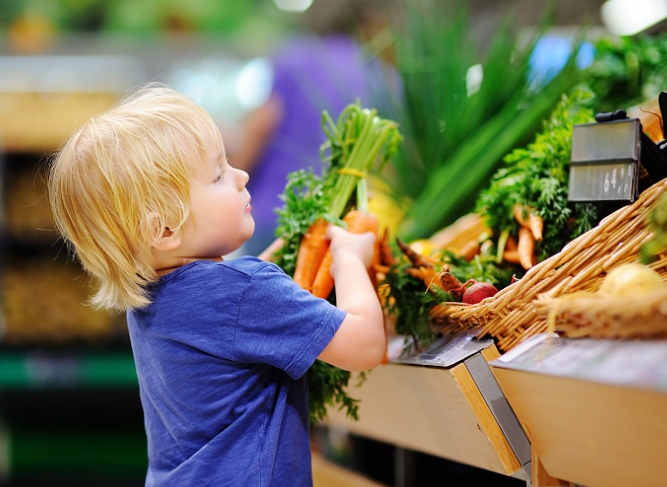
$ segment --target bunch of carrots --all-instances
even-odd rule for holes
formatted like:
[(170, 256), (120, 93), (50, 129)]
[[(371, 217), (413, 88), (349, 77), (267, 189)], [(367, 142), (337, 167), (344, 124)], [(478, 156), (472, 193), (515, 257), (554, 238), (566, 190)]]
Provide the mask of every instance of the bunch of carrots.
[(401, 139), (396, 123), (379, 117), (375, 110), (361, 108), (356, 102), (345, 109), (336, 124), (324, 111), (324, 128), (328, 138), (326, 146), (330, 152), (328, 160), (329, 165), (323, 197), (329, 200), (327, 213), (316, 218), (302, 237), (299, 246), (293, 278), (301, 287), (322, 298), (328, 298), (334, 287), (331, 271), (332, 257), (326, 235), (326, 228), (330, 222), (340, 223), (351, 233), (372, 232), (376, 237), (376, 248), (373, 261), (368, 273), (375, 282), (375, 268), (380, 264), (379, 223), (377, 217), (368, 210), (367, 181), (368, 172), (376, 165), (380, 168), (393, 156)]
[[(334, 282), (331, 274), (332, 256), (326, 236), (327, 221), (319, 218), (310, 228), (302, 240), (297, 260), (294, 280), (303, 288), (308, 290), (315, 296), (326, 299), (334, 289)], [(349, 232), (359, 234), (371, 231), (376, 237), (376, 249), (374, 253), (374, 261), (369, 269), (370, 278), (375, 280), (374, 270), (379, 261), (379, 223), (377, 217), (370, 212), (358, 209), (351, 209), (342, 220)]]
[(502, 249), (502, 260), (513, 263), (519, 264), (526, 270), (530, 269), (536, 263), (535, 250), (535, 242), (542, 240), (544, 224), (543, 219), (531, 208), (527, 208), (517, 204), (513, 210), (514, 218), (519, 224), (518, 234), (516, 239), (507, 232), (499, 241), (499, 249)]
[[(380, 169), (395, 154), (402, 139), (396, 123), (378, 116), (376, 110), (363, 108), (357, 102), (346, 107), (335, 123), (327, 112), (323, 112), (322, 127), (327, 137), (320, 154), (324, 167), (321, 176), (305, 170), (297, 171), (289, 175), (281, 198), (285, 205), (277, 210), (279, 226), (277, 233), (281, 245), (269, 256), (303, 288), (324, 299), (329, 299), (335, 287), (331, 272), (331, 257), (326, 231), (328, 224), (337, 224), (346, 227), (351, 232), (363, 233), (370, 231), (378, 236), (379, 224), (376, 216), (368, 211), (367, 175), (374, 168)], [(335, 405), (353, 419), (358, 419), (358, 400), (349, 397), (346, 390), (351, 373), (317, 360), (309, 371), (309, 403), (311, 424), (326, 418), (327, 405)], [(380, 253), (376, 250), (374, 261), (369, 270), (371, 278), (375, 277), (376, 262)]]

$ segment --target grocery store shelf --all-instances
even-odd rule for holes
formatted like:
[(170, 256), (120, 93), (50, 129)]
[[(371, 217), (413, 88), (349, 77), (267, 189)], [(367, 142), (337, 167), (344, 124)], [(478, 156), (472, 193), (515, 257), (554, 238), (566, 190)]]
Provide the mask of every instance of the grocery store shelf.
[(134, 362), (130, 352), (82, 351), (69, 352), (33, 350), (22, 352), (13, 352), (5, 351), (0, 357), (0, 390), (87, 387), (85, 388), (137, 387), (137, 380)]
[[(530, 479), (530, 446), (526, 436), (508, 404), (487, 364), (489, 360), (497, 358), (499, 354), (492, 341), (488, 341), (483, 348), (463, 356), (457, 361), (448, 366), (419, 365), (414, 363), (390, 363), (372, 370), (359, 387), (350, 389), (350, 395), (360, 400), (359, 417), (356, 421), (346, 417), (343, 412), (332, 409), (328, 411), (327, 425), (344, 429), (355, 434), (498, 473), (526, 480)], [(354, 378), (352, 384), (358, 383)]]
[(667, 410), (667, 343), (663, 341), (636, 341), (553, 338), (550, 342), (539, 335), (527, 348), (511, 350), (500, 359), (491, 362), (491, 367), (511, 405), (529, 434), (534, 456), (552, 480), (549, 484), (533, 478), (532, 486), (561, 485), (552, 481), (557, 479), (580, 485), (614, 487), (664, 485), (664, 466), (667, 462), (667, 422), (664, 415)]

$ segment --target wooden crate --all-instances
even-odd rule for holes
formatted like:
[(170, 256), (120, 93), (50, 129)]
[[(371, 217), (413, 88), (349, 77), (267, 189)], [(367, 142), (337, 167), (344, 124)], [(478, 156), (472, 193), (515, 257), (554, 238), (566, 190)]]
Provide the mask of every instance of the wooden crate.
[[(665, 486), (664, 467), (667, 463), (667, 380), (667, 366), (660, 365), (667, 359), (667, 343), (578, 340), (554, 339), (563, 345), (541, 343), (526, 352), (513, 351), (517, 356), (491, 362), (493, 372), (529, 437), (534, 453), (532, 486), (563, 485), (563, 481), (590, 487)], [(543, 467), (544, 478), (539, 478), (538, 467)], [(562, 346), (562, 350), (554, 351), (549, 348)]]
[[(378, 367), (366, 374), (366, 380), (358, 387), (350, 389), (350, 396), (360, 399), (359, 419), (355, 421), (346, 417), (344, 413), (333, 409), (328, 412), (327, 424), (362, 436), (506, 475), (512, 475), (522, 478), (530, 460), (530, 446), (520, 425), (509, 408), (487, 364), (489, 360), (496, 359), (500, 355), (490, 339), (487, 346), (449, 367), (427, 366), (413, 364), (391, 363)], [(350, 384), (357, 384), (355, 377)]]

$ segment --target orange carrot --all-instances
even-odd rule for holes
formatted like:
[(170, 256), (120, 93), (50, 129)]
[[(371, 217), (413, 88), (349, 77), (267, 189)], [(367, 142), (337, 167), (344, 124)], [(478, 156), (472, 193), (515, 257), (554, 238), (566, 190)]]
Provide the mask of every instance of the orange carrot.
[[(331, 276), (332, 252), (328, 249), (317, 271), (312, 287), (311, 291), (313, 295), (326, 299), (333, 289), (334, 285), (333, 277)], [(375, 232), (377, 237), (377, 218), (372, 213), (365, 213), (358, 210), (350, 210), (342, 220), (347, 224), (347, 230), (352, 233), (360, 234), (369, 231)], [(379, 253), (376, 247), (376, 253)]]
[(517, 249), (521, 266), (526, 270), (530, 269), (533, 265), (535, 242), (534, 236), (528, 228), (521, 226), (519, 229)]
[(520, 260), (518, 251), (515, 249), (511, 249), (513, 250), (505, 250), (505, 252), (503, 252), (503, 259), (504, 261), (516, 264), (520, 264)]
[(396, 258), (393, 253), (391, 247), (389, 243), (389, 231), (387, 227), (385, 227), (382, 237), (379, 241), (380, 255), (380, 259), (381, 263), (390, 267), (396, 263)]
[(378, 281), (376, 269), (381, 263), (381, 248), (379, 236), (379, 221), (375, 215), (369, 212), (365, 213), (366, 221), (367, 222), (365, 231), (369, 231), (375, 235), (374, 247), (374, 251), (369, 270), (369, 277), (370, 277), (374, 287), (377, 285)]
[(299, 249), (293, 279), (298, 284), (304, 289), (311, 291), (315, 277), (323, 259), (327, 252), (329, 247), (329, 241), (326, 236), (326, 231), (328, 224), (326, 220), (322, 219), (317, 219), (311, 226), (302, 238)]
[(509, 235), (506, 242), (505, 247), (505, 251), (509, 251), (516, 250), (517, 248), (517, 243), (516, 239), (513, 235)]
[(523, 206), (519, 204), (515, 204), (513, 208), (513, 215), (516, 221), (522, 226), (527, 226), (526, 213), (524, 212), (524, 208)]
[(526, 208), (524, 212), (524, 206), (518, 204), (514, 206), (513, 211), (515, 219), (521, 226), (529, 229), (533, 235), (534, 239), (538, 241), (542, 240), (542, 236), (544, 223), (542, 217), (541, 217), (535, 213), (534, 209), (530, 208)]
[(459, 256), (470, 262), (474, 257), (480, 253), (481, 247), (479, 242), (475, 240), (472, 240), (467, 243), (461, 247), (461, 248), (458, 252)]
[(259, 258), (266, 261), (273, 262), (276, 258), (275, 254), (280, 250), (281, 250), (284, 245), (284, 241), (282, 238), (278, 238), (272, 242), (267, 248), (258, 255), (258, 259)]
[(530, 213), (528, 216), (528, 226), (532, 233), (535, 240), (538, 241), (542, 240), (544, 223), (542, 217), (534, 213)]

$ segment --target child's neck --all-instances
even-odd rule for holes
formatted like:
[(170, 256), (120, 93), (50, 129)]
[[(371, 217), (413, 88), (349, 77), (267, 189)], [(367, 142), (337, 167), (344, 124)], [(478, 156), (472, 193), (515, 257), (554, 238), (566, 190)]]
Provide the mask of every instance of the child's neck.
[(215, 262), (219, 262), (225, 260), (221, 257), (213, 257), (209, 258), (186, 258), (182, 259), (179, 263), (169, 266), (160, 267), (155, 269), (157, 275), (161, 277), (172, 272), (177, 269), (183, 266), (196, 261), (206, 260)]

